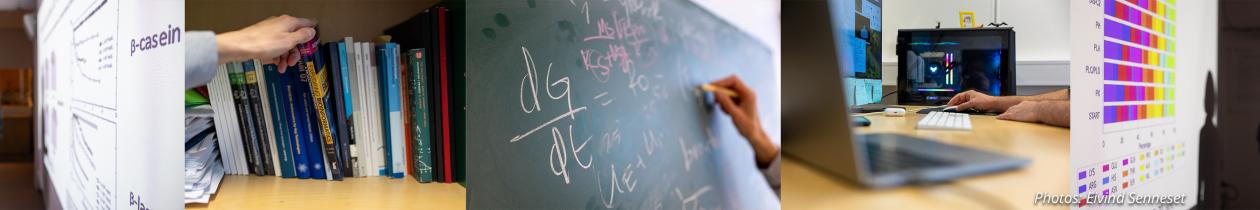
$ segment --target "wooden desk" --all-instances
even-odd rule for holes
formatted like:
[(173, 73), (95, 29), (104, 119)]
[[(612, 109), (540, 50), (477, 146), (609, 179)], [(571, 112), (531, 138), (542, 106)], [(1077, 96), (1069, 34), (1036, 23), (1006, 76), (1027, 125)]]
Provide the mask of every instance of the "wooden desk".
[(466, 209), (466, 189), (459, 184), (419, 183), (409, 177), (404, 179), (390, 179), (382, 177), (348, 178), (343, 181), (288, 179), (273, 176), (229, 175), (224, 178), (219, 190), (208, 204), (186, 204), (186, 209)]
[(905, 117), (886, 117), (881, 114), (866, 115), (872, 123), (870, 127), (858, 128), (858, 133), (894, 133), (924, 137), (938, 140), (945, 143), (1007, 154), (1031, 159), (1030, 164), (1016, 170), (965, 178), (948, 183), (922, 186), (907, 186), (885, 189), (867, 189), (854, 182), (829, 175), (806, 165), (796, 159), (785, 158), (781, 169), (782, 177), (782, 208), (787, 209), (1044, 209), (1066, 209), (1068, 206), (1041, 206), (1033, 204), (1034, 195), (1039, 192), (1051, 194), (1062, 194), (1070, 192), (1069, 151), (1069, 129), (1037, 124), (998, 120), (994, 116), (972, 115), (973, 131), (939, 131), (915, 129), (915, 124), (923, 116), (915, 113), (920, 107), (907, 107), (909, 111)]

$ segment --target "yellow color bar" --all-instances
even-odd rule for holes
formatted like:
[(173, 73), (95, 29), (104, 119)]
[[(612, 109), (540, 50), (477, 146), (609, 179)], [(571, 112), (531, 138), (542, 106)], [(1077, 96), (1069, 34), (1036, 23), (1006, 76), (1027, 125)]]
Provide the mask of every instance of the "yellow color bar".
[(1156, 3), (1156, 10), (1155, 12), (1159, 15), (1165, 17), (1167, 17), (1165, 11), (1165, 6), (1164, 4)]
[(1163, 36), (1156, 36), (1155, 44), (1157, 48), (1157, 49), (1161, 50), (1168, 51), (1168, 50), (1165, 44), (1166, 44), (1165, 39)]

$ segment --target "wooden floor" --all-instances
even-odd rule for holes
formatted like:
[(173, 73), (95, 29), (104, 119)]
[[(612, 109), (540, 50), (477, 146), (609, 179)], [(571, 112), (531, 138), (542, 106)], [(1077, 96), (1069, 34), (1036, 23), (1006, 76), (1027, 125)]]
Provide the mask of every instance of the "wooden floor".
[(208, 204), (187, 204), (185, 209), (466, 209), (466, 189), (458, 184), (419, 183), (410, 178), (400, 179), (390, 179), (382, 177), (348, 178), (343, 181), (335, 181), (300, 179), (285, 179), (273, 176), (231, 175), (225, 177), (218, 192)]
[(6, 161), (0, 162), (0, 209), (17, 209), (21, 210), (28, 209), (44, 209), (43, 198), (35, 186), (33, 162), (28, 160), (26, 161)]

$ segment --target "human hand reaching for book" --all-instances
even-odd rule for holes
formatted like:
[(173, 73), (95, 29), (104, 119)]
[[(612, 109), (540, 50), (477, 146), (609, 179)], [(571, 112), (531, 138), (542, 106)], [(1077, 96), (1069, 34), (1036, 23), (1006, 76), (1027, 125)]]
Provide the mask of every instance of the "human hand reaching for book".
[[(285, 66), (294, 66), (301, 57), (295, 46), (314, 38), (316, 32), (313, 27), (317, 24), (314, 20), (294, 17), (287, 15), (281, 15), (268, 18), (253, 25), (238, 30), (220, 34), (215, 37), (219, 55), (219, 63), (255, 59), (259, 59), (265, 62)], [(285, 68), (277, 68), (283, 73)]]

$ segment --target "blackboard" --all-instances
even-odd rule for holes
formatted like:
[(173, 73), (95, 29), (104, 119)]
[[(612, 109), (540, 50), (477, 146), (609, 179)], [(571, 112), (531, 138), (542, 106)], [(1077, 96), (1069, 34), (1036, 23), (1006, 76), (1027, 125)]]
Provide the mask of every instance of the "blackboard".
[[(764, 45), (690, 1), (625, 0), (621, 1), (579, 0), (532, 0), (510, 1), (488, 0), (466, 2), (467, 74), (467, 159), (469, 202), (471, 209), (724, 209), (761, 208), (754, 201), (770, 199), (777, 209), (777, 201), (756, 169), (750, 147), (700, 85), (732, 74), (738, 75), (757, 91), (763, 123), (777, 139), (777, 91), (772, 54)], [(762, 189), (768, 193), (740, 193), (749, 189)], [(731, 169), (742, 173), (728, 174)]]

